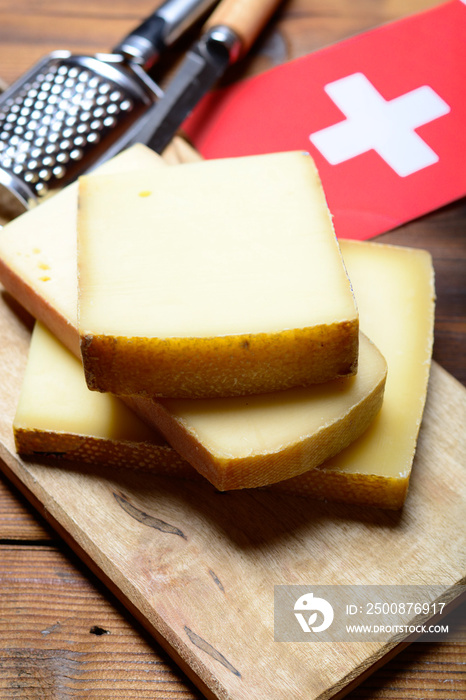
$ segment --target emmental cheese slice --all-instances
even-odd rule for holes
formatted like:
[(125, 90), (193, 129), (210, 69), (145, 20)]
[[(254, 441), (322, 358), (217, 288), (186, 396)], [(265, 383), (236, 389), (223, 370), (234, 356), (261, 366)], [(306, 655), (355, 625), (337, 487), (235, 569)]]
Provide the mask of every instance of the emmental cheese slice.
[[(190, 416), (184, 411), (183, 418), (197, 429), (195, 448), (202, 442), (204, 452), (213, 454), (211, 471), (205, 475), (220, 490), (261, 486), (283, 479), (283, 475), (298, 474), (310, 469), (347, 446), (367, 428), (380, 409), (387, 370), (384, 358), (368, 339), (361, 336), (359, 372), (355, 377), (337, 379), (327, 383), (265, 395), (190, 401)], [(151, 430), (113, 395), (91, 391), (86, 387), (82, 364), (39, 324), (34, 331), (14, 427), (17, 448), (20, 453), (58, 452), (70, 459), (81, 458), (89, 462), (119, 464), (130, 455), (129, 464), (146, 468), (152, 464), (154, 470), (163, 473), (173, 464), (173, 474), (195, 472), (156, 432), (151, 438)]]
[(117, 467), (152, 468), (156, 464), (158, 473), (193, 477), (194, 470), (167, 443), (163, 437), (144, 423), (115, 396), (90, 391), (86, 386), (82, 365), (77, 358), (40, 323), (36, 323), (33, 331), (27, 364), (13, 426), (17, 451), (22, 454), (49, 454), (70, 460)]
[(309, 155), (294, 152), (207, 161), (174, 167), (123, 174), (87, 176), (80, 179), (78, 226), (79, 324), (83, 362), (89, 388), (116, 394), (154, 397), (197, 398), (265, 393), (327, 381), (356, 372), (358, 351), (358, 314), (315, 165)]

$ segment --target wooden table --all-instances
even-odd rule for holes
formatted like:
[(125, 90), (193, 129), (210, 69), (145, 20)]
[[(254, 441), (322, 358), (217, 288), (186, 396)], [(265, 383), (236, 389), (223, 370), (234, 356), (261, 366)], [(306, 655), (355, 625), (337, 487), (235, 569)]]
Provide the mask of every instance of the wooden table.
[[(150, 698), (154, 700), (194, 700), (202, 697), (168, 657), (3, 477), (0, 478), (0, 697), (51, 700), (70, 698)], [(10, 83), (45, 53), (60, 47), (88, 53), (109, 49), (153, 7), (149, 0), (99, 0), (49, 0), (39, 3), (29, 0), (18, 0), (14, 3), (2, 1), (0, 5), (0, 78)], [(253, 74), (360, 31), (436, 4), (433, 0), (291, 0), (285, 3), (251, 56), (240, 67), (238, 75)], [(466, 386), (465, 340), (466, 332), (466, 204), (463, 200), (383, 236), (384, 241), (426, 248), (433, 254), (438, 294), (434, 358)], [(350, 693), (349, 698), (364, 698), (453, 700), (466, 697), (466, 645), (454, 641), (442, 644), (413, 644)], [(167, 71), (176, 60), (182, 46), (173, 51), (165, 63)]]

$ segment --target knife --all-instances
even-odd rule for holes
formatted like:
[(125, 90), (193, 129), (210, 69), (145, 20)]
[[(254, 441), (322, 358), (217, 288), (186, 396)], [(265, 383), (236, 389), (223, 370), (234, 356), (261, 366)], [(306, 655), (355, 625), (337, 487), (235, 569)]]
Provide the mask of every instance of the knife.
[(180, 67), (165, 91), (151, 111), (150, 119), (147, 123), (149, 135), (145, 140), (146, 145), (160, 154), (171, 140), (180, 126), (203, 96), (210, 90), (230, 65), (245, 55), (280, 3), (280, 0), (222, 0), (208, 21), (200, 38), (187, 53)]
[(159, 7), (136, 28), (114, 47), (113, 53), (123, 55), (127, 61), (141, 65), (146, 71), (150, 70), (162, 52), (174, 44), (179, 37), (205, 13), (212, 5), (216, 4), (216, 0), (166, 0)]

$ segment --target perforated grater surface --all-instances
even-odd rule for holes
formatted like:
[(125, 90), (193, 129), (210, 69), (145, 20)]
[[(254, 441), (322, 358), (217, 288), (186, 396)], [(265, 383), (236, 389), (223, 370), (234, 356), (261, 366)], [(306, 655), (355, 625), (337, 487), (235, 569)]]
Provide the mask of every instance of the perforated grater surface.
[(103, 151), (107, 152), (117, 140), (121, 140), (120, 148), (131, 137), (130, 128), (154, 101), (158, 93), (155, 84), (147, 89), (133, 78), (125, 81), (122, 69), (92, 58), (75, 56), (62, 52), (56, 52), (35, 68), (12, 93), (8, 90), (0, 104), (0, 181), (6, 186), (15, 190), (26, 205), (46, 195), (50, 190), (68, 183), (89, 167)]
[(73, 55), (67, 51), (55, 51), (45, 58), (0, 96), (0, 184), (14, 200), (26, 209), (55, 190), (64, 186), (94, 166), (137, 140), (150, 116), (150, 108), (163, 93), (147, 72), (163, 48), (171, 44), (188, 25), (194, 21), (212, 4), (213, 0), (168, 0), (136, 30), (120, 43), (113, 53), (90, 56)]

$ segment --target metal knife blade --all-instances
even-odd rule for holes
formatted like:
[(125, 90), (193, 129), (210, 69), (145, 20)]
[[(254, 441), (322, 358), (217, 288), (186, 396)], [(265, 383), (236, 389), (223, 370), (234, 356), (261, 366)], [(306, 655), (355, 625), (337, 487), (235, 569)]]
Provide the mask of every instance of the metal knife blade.
[(225, 71), (230, 62), (229, 52), (223, 45), (211, 40), (210, 31), (208, 36), (204, 36), (202, 40), (186, 54), (182, 67), (173, 79), (163, 96), (159, 99), (153, 111), (150, 127), (154, 129), (147, 145), (155, 151), (161, 153), (171, 140), (181, 124), (200, 100), (217, 81)]
[(179, 69), (163, 94), (151, 111), (150, 120), (147, 124), (149, 134), (143, 141), (156, 152), (161, 153), (168, 144), (180, 126), (203, 96), (212, 88), (230, 64), (235, 62), (250, 47), (260, 30), (267, 22), (281, 0), (222, 0), (209, 21), (209, 26), (198, 41), (187, 53)]

